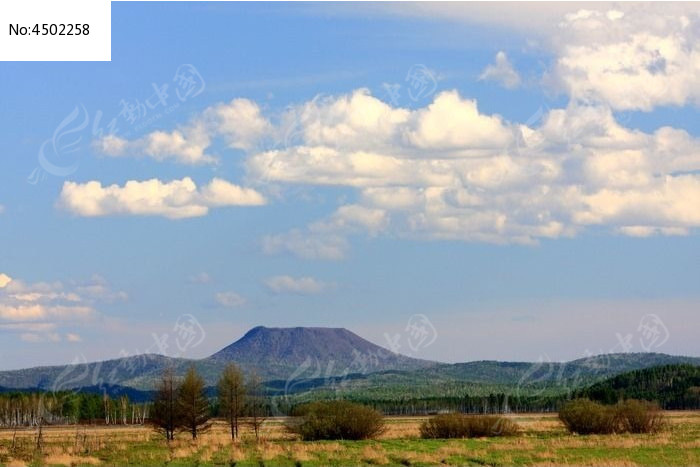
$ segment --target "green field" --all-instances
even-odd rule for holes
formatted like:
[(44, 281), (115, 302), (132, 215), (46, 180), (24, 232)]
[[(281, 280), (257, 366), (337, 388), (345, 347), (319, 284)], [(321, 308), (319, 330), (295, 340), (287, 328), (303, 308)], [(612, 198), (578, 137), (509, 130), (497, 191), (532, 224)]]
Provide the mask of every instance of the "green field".
[(418, 428), (422, 418), (387, 417), (387, 430), (381, 439), (372, 441), (345, 441), (301, 442), (285, 432), (283, 419), (273, 419), (266, 422), (263, 441), (256, 442), (249, 431), (244, 432), (241, 442), (232, 443), (223, 424), (217, 423), (195, 443), (183, 433), (169, 446), (157, 433), (146, 427), (104, 427), (92, 426), (43, 428), (41, 450), (37, 449), (37, 429), (19, 431), (3, 430), (0, 434), (0, 464), (11, 466), (34, 465), (204, 465), (242, 466), (401, 465), (427, 466), (432, 465), (653, 465), (700, 465), (700, 412), (666, 412), (668, 426), (663, 432), (651, 435), (603, 435), (579, 436), (568, 434), (555, 416), (550, 414), (513, 415), (512, 419), (521, 426), (521, 433), (515, 437), (454, 440), (423, 440), (418, 438)]

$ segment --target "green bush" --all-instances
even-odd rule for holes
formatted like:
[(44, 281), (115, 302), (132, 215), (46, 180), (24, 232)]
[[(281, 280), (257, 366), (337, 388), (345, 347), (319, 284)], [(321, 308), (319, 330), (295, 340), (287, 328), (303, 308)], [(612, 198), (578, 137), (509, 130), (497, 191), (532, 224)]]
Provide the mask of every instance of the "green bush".
[(616, 408), (621, 432), (638, 433), (655, 433), (661, 430), (664, 425), (664, 421), (662, 413), (657, 404), (647, 401), (630, 399), (617, 404)]
[(511, 436), (517, 434), (519, 428), (517, 424), (507, 418), (503, 417), (486, 415), (467, 415), (456, 413), (438, 415), (427, 420), (421, 424), (420, 431), (422, 438), (433, 439), (456, 438), (486, 437), (499, 436)]
[(369, 439), (377, 437), (384, 431), (384, 419), (380, 412), (366, 406), (346, 401), (320, 401), (303, 405), (297, 408), (294, 413), (295, 417), (287, 426), (290, 432), (298, 434), (304, 440), (337, 440), (341, 439), (352, 440)]
[(615, 408), (611, 406), (607, 406), (585, 399), (575, 399), (564, 404), (559, 412), (559, 418), (570, 432), (580, 434), (607, 434), (614, 433), (619, 423)]
[(630, 399), (612, 406), (602, 404), (585, 399), (576, 399), (563, 405), (559, 412), (559, 417), (570, 432), (580, 434), (642, 433), (652, 433), (661, 430), (664, 423), (662, 414), (657, 405), (649, 402)]

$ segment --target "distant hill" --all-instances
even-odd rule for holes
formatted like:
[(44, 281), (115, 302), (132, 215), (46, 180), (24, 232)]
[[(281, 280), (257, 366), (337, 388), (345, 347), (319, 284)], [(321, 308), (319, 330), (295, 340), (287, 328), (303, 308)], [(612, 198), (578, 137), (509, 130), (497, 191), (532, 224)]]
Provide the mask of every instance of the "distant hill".
[(16, 388), (35, 388), (45, 390), (58, 391), (80, 387), (119, 385), (124, 385), (128, 382), (151, 375), (159, 374), (168, 365), (178, 366), (187, 361), (183, 359), (175, 359), (155, 354), (144, 354), (97, 362), (80, 362), (68, 365), (36, 367), (26, 369), (5, 371), (0, 372), (0, 386), (11, 389)]
[(368, 341), (345, 329), (304, 327), (284, 328), (255, 327), (235, 342), (206, 358), (198, 360), (180, 359), (151, 354), (133, 356), (105, 361), (33, 368), (0, 372), (0, 386), (8, 390), (30, 388), (57, 390), (84, 388), (94, 391), (104, 388), (114, 391), (151, 391), (165, 367), (171, 366), (181, 375), (193, 364), (203, 376), (208, 386), (214, 386), (222, 369), (228, 362), (236, 362), (246, 374), (255, 371), (268, 382), (268, 387), (277, 394), (299, 393), (312, 390), (355, 391), (384, 397), (442, 394), (462, 394), (467, 390), (471, 393), (480, 391), (513, 392), (545, 388), (551, 392), (568, 391), (628, 371), (670, 364), (700, 365), (700, 358), (670, 356), (663, 354), (612, 354), (595, 356), (564, 363), (556, 362), (537, 363), (484, 361), (448, 364), (416, 359), (395, 353)]
[(515, 362), (479, 361), (436, 366), (423, 371), (426, 377), (441, 379), (452, 379), (472, 382), (494, 383), (527, 386), (535, 386), (542, 383), (557, 383), (561, 385), (576, 386), (606, 378), (624, 372), (669, 364), (683, 364), (700, 365), (700, 358), (695, 357), (675, 356), (658, 353), (614, 353), (591, 356), (567, 362)]
[(389, 371), (360, 375), (351, 375), (347, 378), (326, 380), (316, 379), (297, 381), (291, 386), (282, 381), (271, 382), (270, 386), (278, 390), (296, 393), (311, 390), (324, 392), (328, 386), (333, 386), (334, 396), (375, 398), (380, 399), (456, 396), (467, 394), (474, 395), (484, 395), (501, 392), (513, 395), (526, 395), (531, 394), (552, 395), (563, 394), (628, 371), (671, 364), (687, 364), (700, 367), (700, 358), (668, 355), (656, 353), (619, 353), (592, 356), (567, 362), (514, 362), (480, 361), (451, 364), (441, 364), (426, 368), (409, 371)]
[(254, 370), (265, 380), (277, 379), (288, 380), (311, 378), (326, 378), (354, 373), (364, 374), (388, 370), (412, 370), (431, 366), (438, 363), (412, 358), (394, 353), (370, 342), (345, 329), (337, 328), (275, 328), (257, 327), (252, 329), (239, 340), (208, 357), (200, 360), (180, 359), (151, 354), (132, 356), (100, 362), (88, 362), (69, 365), (41, 367), (0, 372), (0, 386), (8, 388), (36, 388), (48, 390), (58, 390), (106, 385), (130, 387), (145, 390), (152, 389), (163, 369), (169, 366), (174, 367), (177, 373), (183, 373), (188, 366), (194, 365), (203, 376), (208, 385), (214, 385), (223, 367), (229, 362), (236, 362), (247, 374)]
[(630, 398), (657, 401), (663, 409), (700, 409), (700, 366), (684, 364), (674, 364), (655, 367), (623, 373), (578, 391), (577, 395), (610, 404), (621, 400)]

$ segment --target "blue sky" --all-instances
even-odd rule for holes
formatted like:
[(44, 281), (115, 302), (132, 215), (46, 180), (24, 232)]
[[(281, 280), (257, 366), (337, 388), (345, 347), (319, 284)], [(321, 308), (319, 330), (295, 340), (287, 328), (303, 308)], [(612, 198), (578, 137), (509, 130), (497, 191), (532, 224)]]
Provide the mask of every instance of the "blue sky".
[[(399, 342), (398, 351), (443, 361), (567, 359), (618, 350), (698, 355), (700, 180), (700, 77), (693, 71), (699, 62), (700, 13), (695, 5), (540, 5), (522, 15), (507, 5), (342, 4), (112, 3), (112, 62), (100, 63), (0, 63), (4, 147), (0, 180), (0, 368), (109, 358), (148, 350), (200, 358), (230, 343), (252, 326), (344, 326), (382, 345)], [(196, 320), (202, 338), (183, 350), (174, 345), (182, 318)], [(418, 345), (408, 326), (417, 320), (431, 337)], [(169, 338), (169, 348), (154, 348), (154, 335)], [(178, 72), (193, 79), (190, 89), (173, 79)]]

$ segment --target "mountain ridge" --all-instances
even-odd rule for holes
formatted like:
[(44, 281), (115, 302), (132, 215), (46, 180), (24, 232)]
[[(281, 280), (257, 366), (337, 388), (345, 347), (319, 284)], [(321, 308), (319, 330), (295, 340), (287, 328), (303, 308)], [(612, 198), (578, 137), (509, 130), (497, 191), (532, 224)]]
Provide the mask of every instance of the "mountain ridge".
[(429, 385), (446, 381), (455, 383), (516, 385), (563, 384), (571, 385), (587, 382), (633, 370), (674, 363), (682, 363), (700, 366), (700, 358), (653, 353), (626, 353), (591, 356), (566, 362), (515, 362), (484, 360), (460, 363), (444, 363), (417, 359), (396, 353), (373, 343), (344, 328), (304, 327), (287, 328), (255, 326), (233, 343), (202, 359), (173, 358), (158, 354), (145, 354), (93, 362), (83, 362), (67, 365), (43, 366), (16, 370), (0, 371), (0, 387), (11, 389), (38, 388), (46, 390), (56, 390), (117, 386), (147, 391), (153, 388), (164, 368), (171, 366), (180, 374), (193, 364), (203, 376), (208, 385), (214, 385), (223, 367), (230, 362), (238, 364), (246, 373), (255, 372), (278, 387), (316, 387), (340, 381), (351, 384), (388, 384), (387, 379), (410, 387), (414, 384)]
[(11, 388), (31, 387), (56, 390), (103, 384), (128, 386), (140, 389), (152, 388), (163, 369), (170, 365), (179, 373), (192, 364), (202, 373), (207, 384), (213, 384), (224, 366), (230, 362), (235, 362), (246, 372), (256, 372), (264, 379), (286, 379), (341, 376), (350, 373), (366, 373), (391, 369), (411, 370), (435, 365), (439, 363), (417, 359), (395, 353), (364, 339), (344, 328), (303, 327), (277, 328), (258, 326), (248, 331), (238, 340), (207, 357), (200, 359), (175, 358), (157, 354), (144, 354), (94, 362), (80, 362), (67, 365), (42, 366), (16, 370), (0, 371), (0, 386)]

